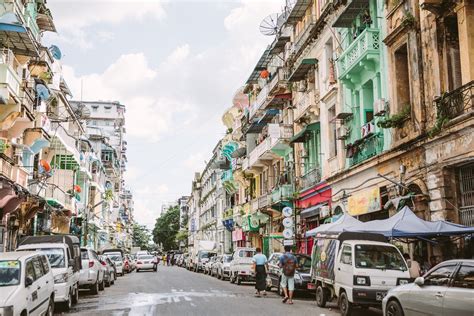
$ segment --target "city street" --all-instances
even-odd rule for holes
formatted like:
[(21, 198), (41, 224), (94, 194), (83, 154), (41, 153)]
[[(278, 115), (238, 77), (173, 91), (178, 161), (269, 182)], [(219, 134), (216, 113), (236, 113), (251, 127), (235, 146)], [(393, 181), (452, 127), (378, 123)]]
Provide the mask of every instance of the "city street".
[[(317, 307), (313, 297), (304, 297), (298, 296), (293, 305), (283, 304), (275, 292), (270, 293), (266, 298), (255, 298), (253, 285), (235, 285), (206, 275), (193, 273), (181, 268), (160, 266), (158, 272), (134, 272), (118, 279), (115, 285), (96, 296), (89, 295), (87, 291), (81, 292), (79, 304), (73, 307), (70, 313), (63, 313), (63, 315), (178, 315), (295, 315), (340, 315), (338, 310), (329, 308), (321, 309)], [(360, 311), (354, 315), (382, 315), (378, 310)]]

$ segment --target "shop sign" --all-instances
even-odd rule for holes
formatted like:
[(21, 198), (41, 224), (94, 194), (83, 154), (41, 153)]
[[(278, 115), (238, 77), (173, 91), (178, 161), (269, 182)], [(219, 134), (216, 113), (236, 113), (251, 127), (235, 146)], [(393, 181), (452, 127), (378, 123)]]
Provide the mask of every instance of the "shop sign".
[(292, 239), (286, 239), (288, 240), (284, 240), (283, 243), (284, 246), (293, 246), (294, 244), (294, 240)]
[(348, 211), (351, 216), (356, 216), (378, 211), (381, 209), (381, 202), (379, 188), (375, 186), (375, 188), (366, 189), (357, 193), (351, 195), (348, 199)]

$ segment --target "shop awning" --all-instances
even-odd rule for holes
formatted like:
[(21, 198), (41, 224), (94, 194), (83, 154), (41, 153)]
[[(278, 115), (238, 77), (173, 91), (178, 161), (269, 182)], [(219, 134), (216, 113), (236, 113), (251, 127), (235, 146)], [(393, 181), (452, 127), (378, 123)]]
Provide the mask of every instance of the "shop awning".
[(54, 198), (46, 198), (46, 202), (51, 206), (55, 208), (61, 209), (65, 208), (65, 205), (61, 202), (58, 200)]
[(294, 82), (303, 80), (306, 76), (306, 75), (311, 68), (319, 62), (316, 58), (305, 58), (294, 68), (291, 74), (288, 79), (289, 82)]
[(2, 44), (2, 46), (10, 49), (17, 54), (28, 56), (35, 57), (39, 56), (38, 49), (36, 42), (28, 31), (17, 18), (16, 14), (12, 12), (9, 12), (0, 17), (0, 41)]
[(332, 223), (326, 224), (321, 225), (311, 230), (306, 232), (306, 237), (316, 236), (319, 233), (324, 234), (328, 233), (335, 234), (343, 232), (345, 228), (356, 225), (362, 223), (355, 218), (347, 214), (343, 214), (339, 219)]
[(247, 85), (257, 83), (260, 76), (261, 71), (267, 68), (267, 66), (271, 58), (270, 51), (270, 46), (268, 46), (260, 58), (251, 74), (246, 83)]
[(470, 234), (474, 234), (474, 227), (470, 227), (444, 221), (425, 221), (414, 214), (409, 207), (406, 206), (392, 217), (384, 220), (375, 220), (367, 222), (355, 224), (350, 226), (344, 227), (344, 231), (375, 233), (382, 234), (387, 237), (396, 238), (412, 238), (423, 237), (427, 238), (441, 236), (448, 236)]
[(300, 143), (305, 141), (306, 139), (306, 135), (311, 131), (313, 131), (319, 129), (320, 123), (318, 122), (314, 122), (316, 123), (309, 124), (304, 127), (300, 132), (295, 135), (290, 139), (290, 143)]
[(320, 214), (321, 205), (316, 205), (303, 210), (300, 214), (301, 219), (303, 219), (316, 216)]

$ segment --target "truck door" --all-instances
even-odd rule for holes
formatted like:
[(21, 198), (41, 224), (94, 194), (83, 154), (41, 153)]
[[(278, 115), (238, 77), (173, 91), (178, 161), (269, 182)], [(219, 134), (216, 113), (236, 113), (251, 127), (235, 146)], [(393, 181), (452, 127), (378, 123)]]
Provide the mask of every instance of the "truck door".
[(353, 282), (352, 277), (352, 261), (353, 263), (352, 249), (351, 245), (343, 244), (336, 263), (335, 274), (335, 280), (337, 289), (341, 287), (346, 289), (347, 293), (350, 299), (352, 296), (352, 291), (351, 291)]

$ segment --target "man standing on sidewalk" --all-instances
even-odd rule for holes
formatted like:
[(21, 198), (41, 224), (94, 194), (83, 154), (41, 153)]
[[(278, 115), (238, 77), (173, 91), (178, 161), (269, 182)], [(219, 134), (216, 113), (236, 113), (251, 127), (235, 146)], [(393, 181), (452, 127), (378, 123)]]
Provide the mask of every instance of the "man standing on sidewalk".
[(288, 302), (288, 304), (293, 304), (292, 297), (293, 299), (294, 285), (294, 276), (296, 268), (297, 263), (297, 259), (291, 252), (292, 246), (284, 246), (285, 253), (282, 257), (281, 255), (279, 265), (282, 269), (281, 274), (281, 283), (280, 285), (283, 289), (285, 297), (282, 301), (284, 303)]

